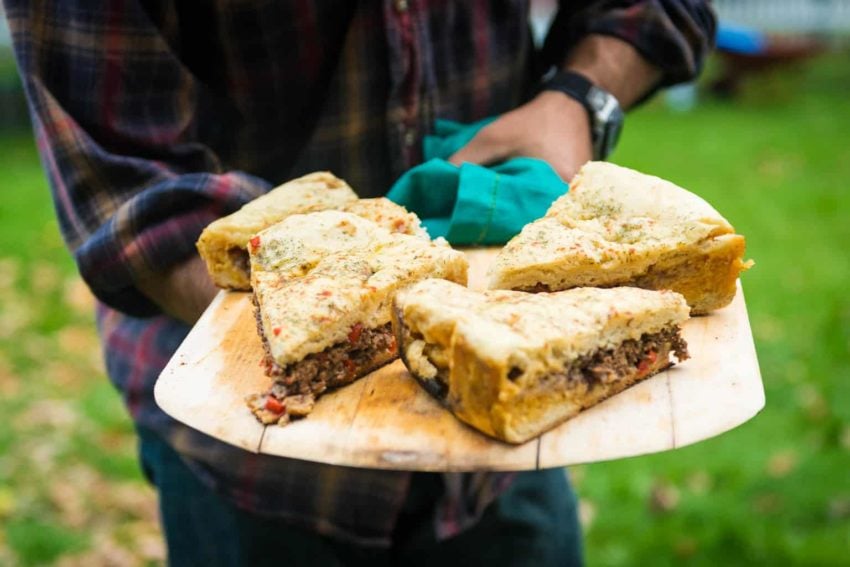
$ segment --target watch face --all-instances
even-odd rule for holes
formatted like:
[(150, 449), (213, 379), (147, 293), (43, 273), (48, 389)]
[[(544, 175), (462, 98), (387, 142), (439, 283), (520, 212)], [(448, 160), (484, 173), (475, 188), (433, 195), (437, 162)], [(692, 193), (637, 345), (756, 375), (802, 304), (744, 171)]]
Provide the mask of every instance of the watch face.
[(593, 86), (588, 93), (587, 98), (589, 104), (593, 109), (594, 151), (596, 159), (604, 159), (612, 152), (619, 138), (623, 122), (623, 115), (618, 102), (614, 96), (599, 88)]
[(587, 96), (587, 100), (590, 106), (598, 113), (604, 110), (609, 101), (612, 96), (606, 92), (594, 86), (590, 88)]

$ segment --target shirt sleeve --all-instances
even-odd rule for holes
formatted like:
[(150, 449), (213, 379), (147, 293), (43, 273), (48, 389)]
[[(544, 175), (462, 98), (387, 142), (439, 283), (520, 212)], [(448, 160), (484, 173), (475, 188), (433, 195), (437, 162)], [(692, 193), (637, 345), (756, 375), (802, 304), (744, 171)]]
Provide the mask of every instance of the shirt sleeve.
[(571, 46), (583, 36), (593, 34), (613, 36), (628, 42), (644, 57), (663, 72), (658, 88), (694, 79), (700, 72), (705, 59), (714, 45), (716, 18), (708, 0), (612, 0), (576, 2), (562, 0), (557, 14), (548, 33), (541, 55), (544, 69), (563, 62)]
[(165, 271), (195, 253), (195, 241), (209, 221), (235, 210), (270, 187), (268, 182), (243, 172), (228, 170), (199, 134), (198, 109), (211, 98), (203, 85), (180, 60), (173, 7), (155, 15), (133, 0), (109, 3), (60, 0), (38, 3), (10, 0), (5, 3), (18, 66), (26, 94), (39, 152), (50, 185), (61, 230), (83, 278), (100, 301), (134, 316), (149, 316), (160, 311), (134, 284), (142, 277)]

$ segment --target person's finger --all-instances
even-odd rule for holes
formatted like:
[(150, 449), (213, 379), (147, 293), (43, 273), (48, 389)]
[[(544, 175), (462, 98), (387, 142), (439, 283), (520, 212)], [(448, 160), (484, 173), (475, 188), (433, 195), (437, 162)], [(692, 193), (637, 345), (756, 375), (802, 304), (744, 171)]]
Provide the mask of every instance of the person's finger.
[(481, 130), (470, 141), (451, 156), (449, 157), (448, 161), (453, 164), (458, 166), (465, 162), (485, 165), (501, 161), (509, 157), (509, 150), (504, 143), (499, 140), (498, 136), (494, 136), (490, 125)]

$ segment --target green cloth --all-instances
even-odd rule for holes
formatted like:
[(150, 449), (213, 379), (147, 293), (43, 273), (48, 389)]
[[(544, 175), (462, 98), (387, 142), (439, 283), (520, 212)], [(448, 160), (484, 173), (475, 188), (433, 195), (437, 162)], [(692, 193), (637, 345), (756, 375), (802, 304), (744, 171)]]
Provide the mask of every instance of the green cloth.
[(398, 179), (387, 195), (389, 199), (404, 206), (418, 215), (432, 237), (443, 236), (454, 245), (488, 245), (503, 244), (519, 232), (525, 224), (543, 216), (553, 201), (568, 191), (568, 185), (562, 181), (549, 164), (539, 159), (518, 157), (487, 167), (470, 163), (455, 166), (446, 160), (475, 136), (480, 129), (494, 119), (490, 118), (470, 125), (442, 120), (436, 121), (434, 134), (425, 137), (423, 148), (425, 162), (409, 170)]

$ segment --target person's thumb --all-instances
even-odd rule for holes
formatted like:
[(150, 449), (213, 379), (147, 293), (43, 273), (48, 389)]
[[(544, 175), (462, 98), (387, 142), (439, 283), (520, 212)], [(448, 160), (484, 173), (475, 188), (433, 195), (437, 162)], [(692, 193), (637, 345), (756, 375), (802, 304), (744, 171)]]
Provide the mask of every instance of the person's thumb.
[(466, 162), (484, 165), (495, 163), (510, 157), (510, 151), (505, 144), (499, 141), (497, 137), (492, 134), (491, 126), (487, 126), (480, 131), (465, 145), (448, 158), (449, 162), (458, 166)]

